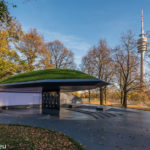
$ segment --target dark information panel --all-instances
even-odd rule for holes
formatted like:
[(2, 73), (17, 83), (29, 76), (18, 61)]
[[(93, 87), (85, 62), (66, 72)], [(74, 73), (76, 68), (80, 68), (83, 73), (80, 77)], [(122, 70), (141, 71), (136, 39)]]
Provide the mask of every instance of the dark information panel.
[(42, 95), (42, 111), (44, 114), (59, 115), (60, 107), (60, 92), (58, 91), (53, 91), (51, 92), (43, 92)]

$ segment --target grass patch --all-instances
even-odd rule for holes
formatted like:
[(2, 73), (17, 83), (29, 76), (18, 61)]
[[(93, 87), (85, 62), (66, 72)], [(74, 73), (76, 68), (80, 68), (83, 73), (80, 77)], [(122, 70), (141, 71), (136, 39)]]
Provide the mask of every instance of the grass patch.
[(0, 125), (0, 145), (6, 145), (7, 147), (7, 149), (18, 150), (34, 150), (39, 149), (52, 150), (85, 150), (85, 148), (74, 140), (74, 139), (71, 138), (62, 133), (51, 130), (36, 127), (20, 125)]
[(18, 82), (36, 81), (38, 80), (55, 79), (95, 79), (95, 77), (89, 76), (89, 75), (82, 72), (76, 70), (62, 69), (47, 69), (45, 70), (41, 70), (29, 72), (23, 73), (13, 76), (9, 77), (8, 79), (4, 80), (1, 82), (0, 83), (1, 84), (13, 83)]

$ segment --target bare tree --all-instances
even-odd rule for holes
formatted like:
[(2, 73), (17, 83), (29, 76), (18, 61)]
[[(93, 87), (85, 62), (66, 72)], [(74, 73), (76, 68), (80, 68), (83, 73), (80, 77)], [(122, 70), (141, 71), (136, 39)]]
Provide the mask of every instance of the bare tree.
[[(92, 76), (94, 75), (94, 65), (93, 67), (91, 56), (91, 52), (89, 51), (87, 55), (82, 58), (81, 70), (86, 73)], [(88, 93), (89, 91), (89, 104), (91, 100), (91, 92), (89, 89)]]
[[(86, 71), (84, 72), (91, 74), (100, 79), (108, 82), (108, 80), (109, 82), (111, 77), (112, 79), (113, 73), (112, 67), (113, 63), (111, 57), (111, 52), (107, 45), (107, 42), (104, 40), (100, 40), (98, 46), (94, 46), (82, 60), (82, 64), (83, 72), (85, 69), (83, 68), (86, 68)], [(106, 96), (107, 89), (106, 88), (100, 87), (99, 92), (100, 90), (100, 104), (103, 105), (103, 100), (104, 94), (105, 92), (105, 98)], [(84, 61), (87, 59), (88, 57), (88, 61)]]
[[(113, 67), (113, 62), (111, 58), (111, 52), (105, 40), (100, 40), (98, 47), (96, 47), (96, 59), (95, 64), (97, 69), (95, 70), (96, 76), (100, 79), (105, 80), (103, 81), (109, 82), (111, 79), (113, 75), (113, 70), (112, 65)], [(105, 102), (106, 100), (106, 96), (107, 88), (105, 87), (100, 87), (100, 104), (103, 105), (103, 101), (104, 97), (102, 96), (105, 96)]]
[(74, 56), (73, 52), (72, 51), (67, 49), (60, 41), (57, 40), (53, 42), (49, 42), (47, 45), (47, 48), (51, 55), (51, 62), (54, 66), (56, 68), (62, 68), (75, 69)]
[(122, 103), (124, 107), (127, 107), (127, 96), (129, 92), (133, 90), (137, 90), (139, 87), (139, 74), (138, 69), (139, 65), (139, 61), (136, 50), (136, 41), (134, 37), (134, 34), (130, 31), (128, 31), (125, 35), (123, 32), (121, 39), (121, 46), (116, 48), (115, 50), (115, 54), (116, 72), (116, 77), (119, 78), (118, 83), (118, 84), (120, 88), (121, 93), (121, 97), (123, 101)]

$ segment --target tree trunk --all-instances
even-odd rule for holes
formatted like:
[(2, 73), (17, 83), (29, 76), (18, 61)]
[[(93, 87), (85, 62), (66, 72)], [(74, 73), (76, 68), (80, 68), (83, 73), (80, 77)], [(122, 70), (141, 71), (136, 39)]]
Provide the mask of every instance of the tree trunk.
[(120, 95), (121, 93), (120, 98), (120, 102), (122, 106), (123, 104), (123, 95), (122, 82), (123, 78), (122, 77), (122, 72), (120, 70), (120, 80), (119, 78), (120, 82), (119, 80), (120, 88)]
[(89, 89), (89, 105), (90, 103), (91, 93)]
[(123, 107), (127, 108), (127, 92), (125, 88), (124, 92), (123, 103)]
[(121, 92), (120, 95), (121, 93), (120, 102), (122, 106), (123, 103), (123, 92), (121, 88)]
[(105, 98), (105, 103), (106, 105), (107, 95), (107, 87), (105, 86), (104, 96)]
[(100, 105), (103, 105), (103, 88), (101, 86), (99, 90), (100, 90)]

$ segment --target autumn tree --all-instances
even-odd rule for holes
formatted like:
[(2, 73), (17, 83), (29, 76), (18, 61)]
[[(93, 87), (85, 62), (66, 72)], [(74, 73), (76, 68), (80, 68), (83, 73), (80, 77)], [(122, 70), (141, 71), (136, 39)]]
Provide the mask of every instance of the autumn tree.
[[(94, 63), (95, 67), (95, 71), (96, 75), (98, 78), (107, 82), (109, 82), (111, 79), (113, 75), (113, 63), (111, 57), (111, 52), (105, 40), (100, 40), (99, 44), (98, 46), (94, 48), (93, 53), (94, 51), (94, 55), (93, 60), (95, 56), (95, 61)], [(107, 90), (106, 87), (100, 87), (100, 104), (103, 105), (104, 96), (104, 94), (106, 99), (106, 94)]]
[(7, 4), (6, 4), (4, 0), (0, 1), (0, 80), (1, 80), (8, 77), (9, 76), (19, 71), (18, 69), (20, 65), (20, 59), (14, 48), (16, 44), (19, 40), (21, 36), (22, 32), (21, 25), (12, 17), (11, 17), (9, 13)]
[(10, 75), (12, 75), (15, 71), (16, 73), (17, 65), (15, 63), (17, 60), (18, 55), (17, 54), (12, 48), (10, 51), (10, 44), (8, 40), (7, 41), (7, 37), (9, 37), (9, 33), (6, 31), (1, 29), (0, 36), (0, 80), (1, 80), (9, 76)]
[[(111, 57), (111, 52), (107, 45), (107, 42), (104, 40), (100, 40), (98, 46), (94, 46), (82, 60), (82, 64), (81, 66), (82, 70), (86, 72), (87, 73), (92, 73), (92, 75), (98, 78), (107, 82), (109, 82), (113, 75), (113, 69), (112, 67), (113, 63)], [(103, 105), (104, 94), (106, 97), (106, 89), (102, 87), (101, 86), (99, 90), (100, 92), (100, 104)]]
[(54, 66), (54, 68), (62, 68), (73, 69), (75, 68), (74, 55), (72, 51), (67, 49), (60, 41), (57, 40), (53, 42), (49, 42), (47, 45), (47, 48), (51, 55), (51, 64), (55, 65)]
[[(81, 67), (82, 72), (84, 72), (92, 76), (94, 75), (94, 68), (92, 67), (95, 67), (91, 64), (93, 63), (91, 57), (91, 51), (89, 51), (87, 55), (82, 58), (82, 62)], [(89, 91), (89, 102), (90, 104), (91, 96), (91, 92), (89, 89), (88, 93)]]
[(116, 71), (115, 69), (116, 75), (116, 77), (120, 79), (115, 81), (117, 81), (120, 88), (123, 100), (122, 100), (123, 102), (122, 103), (124, 107), (127, 107), (127, 97), (129, 92), (135, 90), (137, 90), (139, 87), (139, 74), (138, 70), (139, 66), (139, 61), (136, 50), (137, 44), (136, 46), (136, 41), (134, 35), (131, 31), (126, 32), (128, 33), (123, 33), (121, 39), (121, 45), (114, 50), (115, 62), (116, 66), (115, 64)]
[(55, 65), (51, 64), (51, 53), (48, 51), (47, 46), (46, 44), (42, 45), (44, 46), (40, 52), (38, 58), (39, 58), (39, 62), (38, 67), (40, 69), (50, 69), (55, 67), (53, 66)]
[(2, 25), (2, 23), (7, 22), (7, 24), (11, 21), (11, 17), (8, 9), (8, 5), (6, 1), (2, 0), (0, 0), (0, 25)]
[(44, 42), (44, 38), (38, 33), (36, 29), (31, 29), (29, 32), (23, 35), (21, 40), (20, 40), (18, 45), (16, 47), (21, 53), (22, 60), (27, 64), (26, 69), (27, 71), (31, 71), (38, 68), (42, 67), (47, 69), (50, 63), (51, 62), (47, 62), (50, 60), (50, 54), (47, 50), (46, 46)]

